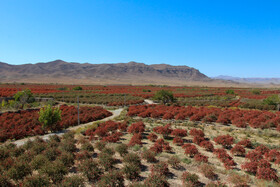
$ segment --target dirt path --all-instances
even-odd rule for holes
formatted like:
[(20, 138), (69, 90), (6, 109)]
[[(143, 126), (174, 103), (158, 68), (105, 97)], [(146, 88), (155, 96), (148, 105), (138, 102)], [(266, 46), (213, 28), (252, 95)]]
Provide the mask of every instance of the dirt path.
[[(55, 135), (61, 136), (67, 132), (73, 130), (75, 130), (79, 128), (87, 126), (92, 124), (94, 122), (89, 122), (89, 123), (82, 124), (78, 126), (76, 126), (70, 127), (62, 131), (53, 133), (47, 134), (40, 136), (39, 137), (45, 140), (49, 139), (50, 136)], [(112, 111), (109, 111), (113, 113), (113, 115), (103, 119), (97, 121), (101, 122), (107, 121), (111, 120), (120, 115), (123, 110), (123, 108), (120, 108)], [(30, 137), (18, 140), (17, 140), (11, 143), (17, 144), (15, 145), (20, 146), (27, 142), (29, 140), (33, 140), (37, 137), (36, 136), (34, 137)]]
[(148, 99), (145, 99), (144, 101), (149, 104), (155, 104), (152, 100)]

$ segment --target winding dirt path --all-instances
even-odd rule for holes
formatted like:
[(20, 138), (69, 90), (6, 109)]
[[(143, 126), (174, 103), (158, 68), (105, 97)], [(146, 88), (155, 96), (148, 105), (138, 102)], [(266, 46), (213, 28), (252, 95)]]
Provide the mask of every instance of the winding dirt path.
[[(58, 132), (42, 135), (43, 136), (38, 136), (39, 137), (45, 140), (49, 139), (50, 136), (55, 135), (61, 136), (67, 132), (73, 130), (75, 130), (82, 127), (85, 127), (92, 124), (93, 122), (98, 122), (97, 121), (93, 121), (88, 123), (82, 124), (78, 126), (76, 126), (70, 127), (64, 130)], [(109, 111), (113, 113), (113, 115), (103, 119), (99, 120), (98, 120), (99, 122), (103, 122), (111, 120), (120, 115), (124, 108), (120, 108), (112, 111)], [(18, 140), (17, 140), (11, 143), (17, 144), (15, 145), (20, 146), (24, 144), (29, 140), (34, 140), (37, 136), (34, 136), (35, 137), (30, 137)]]

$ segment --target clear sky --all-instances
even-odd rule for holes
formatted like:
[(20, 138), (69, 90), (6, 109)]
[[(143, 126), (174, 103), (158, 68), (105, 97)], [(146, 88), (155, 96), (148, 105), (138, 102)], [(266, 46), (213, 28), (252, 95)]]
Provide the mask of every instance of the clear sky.
[(20, 64), (52, 61), (58, 59), (72, 62), (107, 63), (113, 63), (134, 61), (149, 64), (165, 63), (175, 65), (185, 65), (199, 69), (203, 73), (209, 76), (227, 75), (245, 77), (280, 77), (280, 0), (273, 0), (161, 0), (0, 0), (0, 61), (12, 64)]

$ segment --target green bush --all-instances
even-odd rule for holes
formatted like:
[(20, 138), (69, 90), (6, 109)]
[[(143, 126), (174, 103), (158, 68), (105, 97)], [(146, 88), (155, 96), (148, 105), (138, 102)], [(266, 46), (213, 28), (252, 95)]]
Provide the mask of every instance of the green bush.
[(54, 161), (61, 153), (57, 148), (53, 147), (46, 149), (43, 154), (47, 157), (49, 161)]
[(113, 168), (115, 163), (116, 163), (116, 160), (110, 155), (106, 153), (103, 152), (98, 155), (98, 156), (100, 164), (103, 166), (106, 171), (108, 171), (108, 170)]
[(170, 185), (164, 176), (159, 174), (153, 174), (149, 176), (144, 182), (144, 186), (151, 187), (159, 187), (157, 186), (164, 187), (169, 187)]
[(168, 164), (170, 164), (172, 168), (177, 169), (181, 166), (180, 165), (181, 160), (176, 156), (173, 156), (168, 159)]
[(151, 163), (156, 162), (156, 157), (155, 159), (156, 153), (155, 152), (148, 150), (144, 150), (142, 154), (142, 158), (146, 160), (147, 162)]
[(7, 173), (10, 178), (16, 181), (21, 180), (23, 180), (24, 177), (32, 173), (31, 167), (25, 162), (16, 161), (14, 165), (9, 169)]
[(107, 186), (114, 187), (124, 187), (124, 178), (122, 174), (121, 173), (121, 172), (114, 170), (112, 170), (112, 171), (102, 176), (100, 182), (99, 180), (98, 186), (103, 187), (109, 187)]
[(105, 148), (107, 143), (103, 141), (99, 141), (95, 143), (95, 147), (100, 151), (101, 151)]
[(59, 147), (62, 151), (66, 151), (67, 152), (72, 153), (76, 151), (76, 146), (72, 141), (68, 141), (64, 140), (60, 143), (60, 147)]
[(160, 101), (164, 104), (171, 102), (173, 102), (175, 100), (172, 92), (167, 90), (160, 90), (156, 92), (154, 96), (154, 99)]
[(74, 133), (74, 131), (70, 131), (66, 132), (65, 135), (64, 133), (62, 137), (64, 140), (71, 141), (69, 140), (74, 140), (75, 131)]
[(34, 158), (31, 162), (30, 164), (32, 168), (32, 169), (37, 170), (41, 168), (41, 167), (45, 165), (49, 165), (50, 163), (48, 159), (45, 155), (40, 154), (35, 157)]
[(23, 187), (41, 187), (45, 186), (43, 187), (51, 186), (51, 182), (50, 184), (49, 178), (43, 175), (38, 174), (38, 175), (29, 176), (25, 178), (22, 184)]
[(199, 183), (198, 178), (199, 180), (199, 176), (195, 174), (192, 174), (186, 171), (186, 172), (183, 173), (181, 178), (182, 180), (183, 185), (186, 186), (194, 186), (198, 184)]
[(61, 161), (57, 160), (58, 161), (55, 161), (50, 164), (45, 165), (39, 169), (39, 173), (44, 174), (45, 174), (51, 178), (54, 184), (57, 184), (63, 180), (64, 176), (68, 173), (68, 169)]
[(31, 151), (33, 151), (37, 154), (39, 154), (44, 151), (47, 147), (47, 144), (44, 142), (34, 142), (36, 143), (32, 146)]
[(122, 143), (123, 144), (119, 144), (116, 148), (116, 152), (118, 152), (122, 157), (128, 153), (128, 146), (127, 145)]
[(126, 163), (135, 165), (139, 167), (141, 166), (141, 158), (135, 153), (129, 153), (125, 155), (123, 159), (123, 162)]
[(151, 170), (152, 173), (154, 174), (158, 174), (163, 176), (167, 176), (169, 172), (168, 166), (166, 162), (161, 161), (157, 163), (152, 165)]
[(125, 176), (128, 180), (134, 180), (138, 178), (140, 174), (141, 170), (142, 169), (138, 166), (140, 165), (130, 164), (125, 164), (124, 168), (122, 170)]
[(76, 86), (78, 87), (74, 87), (72, 90), (76, 91), (83, 90), (81, 86)]
[(103, 173), (103, 171), (97, 162), (96, 162), (92, 159), (86, 159), (78, 165), (78, 170), (82, 172), (83, 174), (89, 181), (94, 182), (98, 181)]
[(84, 179), (82, 177), (75, 175), (74, 176), (68, 177), (64, 179), (60, 185), (62, 187), (84, 187)]
[(83, 143), (81, 147), (82, 150), (87, 150), (85, 151), (93, 152), (94, 150), (94, 148), (90, 142), (87, 141)]
[(68, 152), (62, 152), (58, 159), (67, 167), (71, 167), (74, 163), (74, 159), (75, 161), (73, 154), (72, 154)]
[(105, 153), (112, 156), (115, 154), (115, 150), (112, 148), (107, 148), (107, 147), (103, 149), (102, 152), (103, 153)]
[(8, 178), (8, 177), (1, 173), (0, 176), (0, 187), (13, 187), (12, 183), (11, 182)]

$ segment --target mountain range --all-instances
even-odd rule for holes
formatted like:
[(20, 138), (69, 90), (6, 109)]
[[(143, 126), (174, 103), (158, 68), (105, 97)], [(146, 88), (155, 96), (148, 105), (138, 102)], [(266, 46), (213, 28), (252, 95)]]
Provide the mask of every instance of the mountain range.
[(213, 79), (226, 80), (242, 83), (255, 84), (280, 84), (280, 78), (252, 78), (254, 77), (249, 78), (233, 77), (232, 76), (220, 75), (221, 76), (213, 77), (212, 77)]
[(246, 81), (241, 81), (234, 79), (226, 79), (225, 76), (216, 78), (211, 78), (202, 73), (197, 69), (186, 66), (174, 66), (166, 64), (159, 64), (147, 65), (143, 63), (132, 62), (124, 63), (99, 64), (68, 62), (61, 60), (56, 60), (49, 62), (42, 62), (34, 64), (13, 65), (1, 62), (0, 63), (0, 82), (10, 82), (45, 83), (76, 84), (131, 84), (136, 85), (159, 84), (178, 86), (184, 85), (193, 86), (248, 86)]

